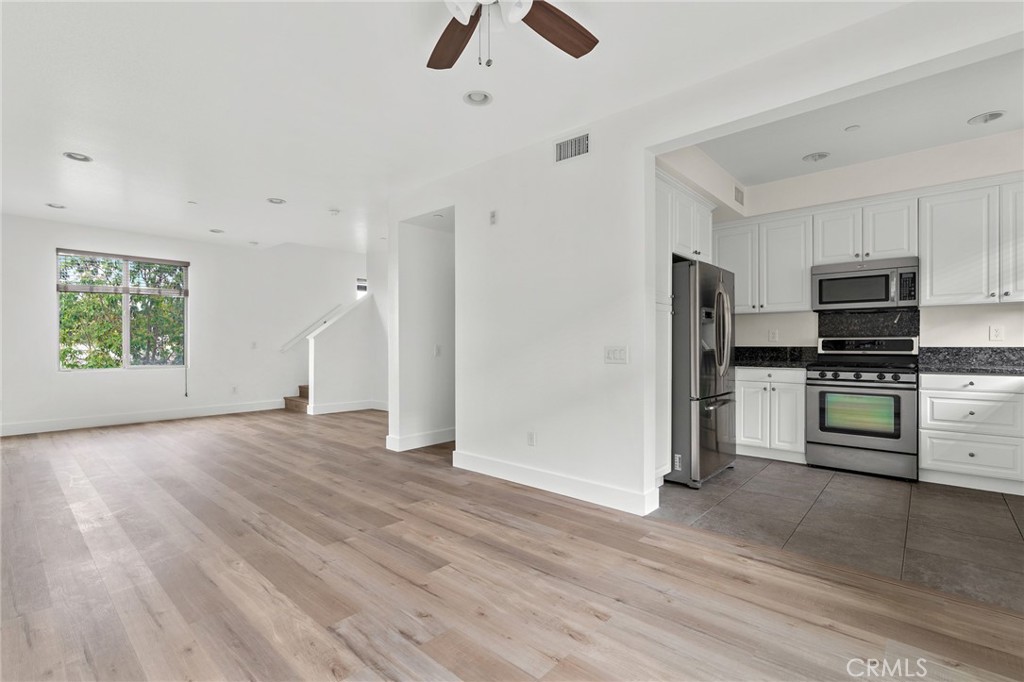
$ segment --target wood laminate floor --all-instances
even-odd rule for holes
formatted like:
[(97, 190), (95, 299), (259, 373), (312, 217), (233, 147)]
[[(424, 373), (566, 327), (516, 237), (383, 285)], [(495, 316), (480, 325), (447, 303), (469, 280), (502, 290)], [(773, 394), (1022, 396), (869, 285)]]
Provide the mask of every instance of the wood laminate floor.
[(415, 680), (848, 680), (867, 669), (857, 659), (877, 659), (932, 680), (1023, 679), (1024, 619), (1014, 612), (696, 529), (627, 515), (450, 467), (450, 446), (394, 454), (383, 449), (386, 414), (367, 412), (314, 417), (277, 411), (2, 439), (2, 675), (4, 680), (83, 679), (142, 680)]

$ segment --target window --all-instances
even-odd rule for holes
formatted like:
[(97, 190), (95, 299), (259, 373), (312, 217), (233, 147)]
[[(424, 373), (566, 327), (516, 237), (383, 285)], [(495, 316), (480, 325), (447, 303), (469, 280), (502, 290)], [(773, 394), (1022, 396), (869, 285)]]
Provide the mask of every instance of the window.
[(150, 366), (185, 366), (188, 283), (188, 263), (57, 249), (59, 336), (59, 367), (66, 370)]

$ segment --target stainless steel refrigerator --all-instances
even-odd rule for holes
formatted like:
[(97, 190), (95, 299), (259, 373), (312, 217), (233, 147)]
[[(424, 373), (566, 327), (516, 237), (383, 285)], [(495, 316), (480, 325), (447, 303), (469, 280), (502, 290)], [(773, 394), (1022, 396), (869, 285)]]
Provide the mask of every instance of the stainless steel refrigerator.
[(734, 273), (705, 263), (681, 260), (673, 265), (672, 352), (672, 470), (664, 479), (698, 488), (710, 477), (732, 465), (735, 459), (735, 388), (732, 361), (734, 346)]

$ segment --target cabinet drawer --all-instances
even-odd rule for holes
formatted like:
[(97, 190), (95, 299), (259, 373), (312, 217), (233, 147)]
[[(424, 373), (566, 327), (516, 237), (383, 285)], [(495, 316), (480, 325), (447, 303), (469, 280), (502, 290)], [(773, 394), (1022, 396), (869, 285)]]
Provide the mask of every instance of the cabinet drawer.
[(921, 430), (920, 468), (934, 470), (1024, 481), (1024, 439), (950, 433), (937, 431)]
[(1024, 376), (1004, 375), (966, 375), (944, 374), (922, 374), (920, 378), (920, 388), (932, 390), (982, 392), (1024, 393)]
[(968, 393), (957, 391), (941, 391), (925, 390), (920, 392), (920, 428), (957, 431), (972, 434), (983, 434), (1013, 437), (1024, 437), (1024, 395), (1008, 393)]
[(750, 381), (804, 384), (806, 380), (806, 370), (801, 369), (786, 368), (736, 367), (736, 381)]

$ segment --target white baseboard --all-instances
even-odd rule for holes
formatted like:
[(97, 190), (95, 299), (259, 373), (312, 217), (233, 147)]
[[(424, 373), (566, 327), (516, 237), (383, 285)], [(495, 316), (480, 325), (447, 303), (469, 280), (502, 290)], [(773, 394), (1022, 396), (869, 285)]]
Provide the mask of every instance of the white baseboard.
[(737, 445), (737, 454), (745, 456), (768, 459), (799, 464), (807, 464), (805, 454), (791, 451), (765, 448), (755, 446)]
[(310, 404), (307, 409), (308, 414), (315, 415), (372, 409), (387, 411), (388, 407), (386, 402), (370, 400), (359, 401)]
[(246, 403), (213, 405), (191, 408), (145, 411), (71, 418), (5, 423), (2, 428), (2, 435), (7, 436), (96, 427), (120, 425), (187, 418), (280, 409), (284, 406), (283, 399)]
[(455, 440), (455, 427), (404, 436), (395, 436), (389, 434), (386, 438), (386, 449), (399, 452), (428, 446), (440, 443), (450, 442)]
[(1009, 494), (1024, 495), (1024, 482), (947, 472), (927, 470), (919, 470), (918, 475), (919, 481)]
[(635, 491), (510, 462), (457, 450), (453, 453), (453, 466), (574, 498), (638, 515), (645, 515), (657, 509), (659, 504), (659, 491), (657, 486), (646, 492)]

